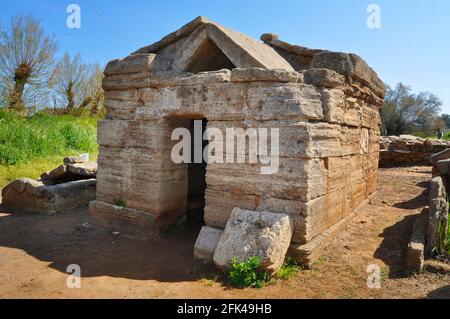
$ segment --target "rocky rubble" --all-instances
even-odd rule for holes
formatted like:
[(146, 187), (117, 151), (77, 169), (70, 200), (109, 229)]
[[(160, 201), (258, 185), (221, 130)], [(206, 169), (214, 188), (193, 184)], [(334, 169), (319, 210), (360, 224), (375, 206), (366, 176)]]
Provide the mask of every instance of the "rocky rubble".
[(72, 157), (64, 159), (64, 164), (48, 172), (43, 173), (40, 179), (36, 180), (25, 178), (14, 181), (2, 189), (2, 201), (3, 205), (10, 209), (24, 211), (51, 214), (53, 214), (88, 205), (90, 201), (95, 200), (96, 190), (96, 181), (97, 163), (87, 162), (79, 158)]
[(395, 136), (381, 137), (380, 146), (380, 167), (390, 167), (402, 165), (431, 164), (431, 156), (444, 150), (450, 147), (450, 141), (431, 139), (426, 139), (408, 135), (402, 135), (400, 136)]

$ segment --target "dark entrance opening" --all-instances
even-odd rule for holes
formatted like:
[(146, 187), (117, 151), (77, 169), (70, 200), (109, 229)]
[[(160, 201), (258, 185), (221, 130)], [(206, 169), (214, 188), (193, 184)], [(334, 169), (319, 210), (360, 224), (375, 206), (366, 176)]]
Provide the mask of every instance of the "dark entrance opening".
[[(194, 120), (190, 120), (191, 144), (191, 162), (188, 166), (188, 199), (187, 216), (188, 220), (196, 223), (197, 224), (203, 224), (203, 222), (205, 203), (206, 177), (206, 170), (207, 164), (203, 157), (201, 163), (195, 163), (194, 158)], [(198, 120), (196, 121), (201, 121), (202, 127), (202, 137), (206, 129), (207, 119)], [(208, 141), (202, 141), (202, 152), (208, 144)]]

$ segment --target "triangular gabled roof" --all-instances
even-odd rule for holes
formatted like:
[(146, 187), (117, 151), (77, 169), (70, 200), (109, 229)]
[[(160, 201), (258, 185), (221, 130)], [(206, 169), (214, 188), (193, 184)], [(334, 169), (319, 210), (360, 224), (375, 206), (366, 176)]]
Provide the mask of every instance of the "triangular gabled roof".
[[(155, 69), (162, 71), (167, 71), (182, 72), (189, 71), (189, 65), (192, 65), (193, 59), (214, 61), (219, 60), (225, 65), (231, 65), (237, 68), (244, 68), (257, 67), (271, 69), (282, 69), (293, 71), (292, 66), (271, 47), (242, 33), (231, 30), (220, 25), (204, 17), (198, 17), (178, 30), (168, 35), (159, 41), (153, 44), (140, 49), (132, 54), (156, 54), (155, 63)], [(208, 58), (209, 51), (211, 51), (211, 56)]]

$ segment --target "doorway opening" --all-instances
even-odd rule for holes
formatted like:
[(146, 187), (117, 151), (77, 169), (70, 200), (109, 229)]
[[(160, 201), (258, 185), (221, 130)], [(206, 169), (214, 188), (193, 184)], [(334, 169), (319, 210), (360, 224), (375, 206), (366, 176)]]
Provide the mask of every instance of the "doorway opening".
[[(207, 164), (202, 155), (202, 163), (195, 163), (194, 158), (194, 120), (190, 120), (191, 144), (191, 162), (188, 166), (188, 199), (186, 216), (189, 221), (203, 225), (205, 202), (205, 191), (207, 186), (206, 181), (206, 174)], [(201, 120), (202, 128), (201, 137), (206, 130), (207, 122), (206, 118)], [(202, 152), (208, 144), (208, 141), (202, 141)]]

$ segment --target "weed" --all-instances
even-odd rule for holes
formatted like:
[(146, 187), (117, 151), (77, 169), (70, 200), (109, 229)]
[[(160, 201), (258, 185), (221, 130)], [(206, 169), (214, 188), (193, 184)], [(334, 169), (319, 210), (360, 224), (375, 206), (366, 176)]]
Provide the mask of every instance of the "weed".
[(291, 277), (297, 273), (299, 271), (303, 269), (294, 259), (288, 259), (279, 271), (276, 273), (275, 278), (278, 279), (285, 280)]
[(118, 198), (114, 200), (114, 205), (116, 206), (125, 208), (126, 207), (126, 203), (125, 200), (122, 199), (122, 198)]
[(173, 235), (177, 235), (182, 233), (186, 231), (188, 222), (185, 216), (173, 222), (167, 226), (164, 230), (166, 234)]
[(235, 287), (240, 289), (249, 287), (254, 288), (259, 288), (263, 287), (268, 280), (270, 276), (266, 272), (261, 270), (261, 261), (259, 257), (253, 256), (255, 257), (250, 257), (247, 261), (239, 262), (235, 257), (231, 264), (230, 269), (228, 273), (228, 279), (230, 284)]

